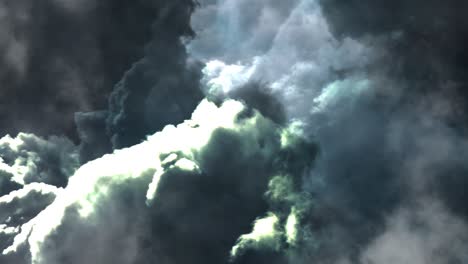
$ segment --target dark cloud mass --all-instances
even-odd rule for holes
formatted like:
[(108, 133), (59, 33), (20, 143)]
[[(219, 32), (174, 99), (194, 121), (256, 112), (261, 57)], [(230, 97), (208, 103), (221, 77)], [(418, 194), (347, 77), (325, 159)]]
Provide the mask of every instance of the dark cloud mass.
[(105, 107), (108, 95), (114, 84), (119, 79), (130, 64), (143, 55), (143, 48), (150, 38), (151, 24), (158, 9), (157, 5), (151, 1), (140, 0), (136, 1), (89, 1), (51, 0), (41, 2), (26, 0), (0, 2), (1, 15), (0, 62), (1, 67), (0, 78), (2, 85), (0, 92), (0, 111), (1, 133), (35, 132), (42, 135), (55, 134), (66, 134), (76, 139), (76, 134), (72, 115), (77, 111), (89, 111)]
[(455, 0), (442, 2), (438, 1), (344, 1), (336, 0), (321, 0), (324, 12), (334, 33), (340, 37), (349, 36), (360, 38), (381, 38), (380, 42), (389, 54), (385, 61), (389, 66), (379, 68), (387, 70), (391, 77), (409, 83), (407, 89), (418, 95), (435, 91), (439, 92), (443, 89), (447, 90), (451, 89), (466, 96), (466, 75), (468, 55), (464, 46), (467, 40), (468, 30), (468, 22), (463, 12), (468, 7), (465, 2)]
[(461, 1), (264, 0), (214, 0), (92, 1), (55, 0), (37, 1), (0, 2), (0, 79), (2, 84), (0, 100), (0, 202), (0, 263), (38, 264), (93, 263), (141, 264), (152, 263), (224, 263), (359, 264), (428, 263), (443, 264), (468, 263), (468, 230), (468, 150), (467, 53), (465, 47), (468, 34), (467, 4)]

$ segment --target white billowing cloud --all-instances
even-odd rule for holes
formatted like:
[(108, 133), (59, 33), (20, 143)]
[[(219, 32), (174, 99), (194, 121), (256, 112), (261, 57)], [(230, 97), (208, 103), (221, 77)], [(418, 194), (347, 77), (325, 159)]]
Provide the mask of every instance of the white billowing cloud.
[[(285, 133), (272, 122), (256, 112), (251, 116), (239, 117), (246, 107), (241, 103), (233, 100), (226, 101), (219, 107), (204, 99), (193, 113), (192, 118), (177, 126), (169, 125), (140, 144), (104, 156), (80, 167), (70, 179), (66, 188), (58, 193), (54, 202), (34, 218), (22, 226), (21, 232), (17, 234), (12, 245), (3, 251), (4, 254), (14, 253), (20, 246), (28, 245), (34, 264), (45, 263), (49, 264), (60, 263), (60, 259), (67, 258), (79, 263), (87, 263), (98, 260), (102, 263), (132, 263), (137, 256), (140, 236), (148, 235), (145, 225), (148, 210), (159, 197), (160, 185), (165, 177), (174, 177), (173, 174), (187, 172), (196, 175), (202, 173), (213, 164), (222, 164), (229, 167), (232, 162), (242, 171), (242, 164), (237, 159), (254, 164), (262, 164), (262, 160), (274, 160), (281, 148), (281, 135)], [(241, 151), (231, 160), (217, 160), (223, 155), (211, 154), (210, 143), (216, 131), (227, 131), (228, 135), (238, 135), (242, 145)], [(273, 219), (257, 221), (255, 232), (267, 235), (271, 231), (267, 224)], [(244, 184), (250, 184), (253, 180), (249, 177)], [(249, 193), (249, 187), (244, 186), (243, 192)], [(288, 230), (291, 230), (293, 223), (288, 223)], [(56, 242), (56, 237), (61, 237), (60, 243)], [(243, 180), (239, 179), (234, 180), (240, 184)], [(256, 176), (264, 172), (257, 171)], [(158, 201), (162, 204), (169, 201)], [(251, 236), (243, 236), (247, 239)]]
[[(32, 183), (27, 185), (23, 188), (22, 189), (13, 191), (10, 193), (1, 197), (0, 198), (0, 205), (9, 204), (17, 200), (17, 201), (21, 201), (23, 200), (33, 193), (37, 193), (41, 195), (43, 195), (56, 194), (60, 188), (42, 183)], [(17, 209), (21, 209), (23, 208), (19, 208)]]
[(263, 218), (256, 220), (254, 224), (253, 229), (251, 233), (242, 235), (239, 239), (236, 245), (232, 248), (231, 253), (231, 257), (237, 257), (244, 250), (248, 248), (269, 248), (275, 250), (279, 250), (281, 243), (280, 238), (282, 234), (279, 230), (279, 219), (275, 214), (270, 214)]
[(448, 211), (440, 202), (429, 199), (424, 201), (421, 205), (415, 208), (404, 208), (399, 210), (387, 219), (387, 229), (370, 244), (363, 252), (361, 259), (364, 263), (386, 264), (397, 263), (408, 263), (419, 264), (432, 263), (436, 264), (455, 263), (466, 263), (468, 260), (468, 254), (466, 250), (468, 246), (468, 227), (464, 221)]
[(8, 247), (8, 242), (13, 240), (22, 230), (27, 230), (29, 227), (29, 221), (33, 218), (41, 211), (53, 202), (56, 196), (62, 190), (60, 188), (42, 183), (31, 183), (18, 190), (13, 191), (6, 195), (0, 197), (0, 250), (3, 251)]
[[(164, 162), (157, 159), (164, 153), (171, 154), (181, 151), (187, 155), (191, 154), (190, 149), (197, 149), (206, 144), (212, 131), (220, 127), (233, 128), (235, 124), (233, 119), (243, 108), (242, 104), (234, 102), (228, 102), (218, 111), (214, 105), (204, 101), (193, 114), (193, 120), (186, 122), (178, 127), (168, 126), (161, 132), (149, 138), (146, 142), (127, 149), (117, 150), (114, 154), (105, 156), (97, 160), (88, 163), (81, 167), (70, 179), (69, 184), (63, 194), (50, 206), (36, 217), (30, 226), (31, 230), (23, 231), (23, 234), (31, 233), (29, 236), (22, 235), (18, 236), (13, 247), (4, 251), (7, 253), (12, 250), (27, 239), (30, 245), (33, 263), (41, 263), (40, 254), (40, 248), (47, 235), (59, 226), (65, 214), (65, 210), (74, 205), (78, 206), (80, 216), (84, 218), (89, 217), (93, 212), (96, 204), (102, 196), (107, 196), (110, 186), (121, 184), (130, 179), (141, 177), (152, 177), (151, 191), (155, 192), (156, 188), (155, 184), (159, 179)], [(148, 199), (152, 199), (156, 193), (148, 193)], [(179, 158), (177, 155), (174, 159)]]
[(311, 230), (307, 226), (300, 224), (305, 212), (310, 211), (312, 202), (309, 197), (306, 196), (294, 187), (294, 176), (290, 175), (273, 176), (268, 183), (268, 189), (265, 195), (274, 206), (287, 208), (290, 212), (285, 214), (284, 210), (273, 210), (264, 217), (256, 220), (253, 224), (252, 232), (240, 236), (236, 244), (231, 250), (231, 257), (235, 259), (243, 254), (248, 250), (261, 250), (278, 251), (283, 250), (287, 251), (291, 249), (293, 253), (298, 243), (307, 240)]
[(0, 197), (0, 208), (2, 209), (0, 213), (1, 226), (7, 227), (10, 223), (14, 224), (16, 222), (26, 221), (24, 218), (31, 214), (32, 211), (39, 211), (45, 208), (56, 197), (54, 196), (60, 192), (60, 188), (42, 183), (32, 183), (27, 185), (22, 189), (13, 191), (7, 195)]
[(65, 138), (51, 137), (47, 140), (32, 134), (20, 133), (14, 138), (8, 135), (0, 139), (0, 241), (0, 251), (5, 250), (16, 236), (27, 235), (26, 230), (30, 229), (30, 221), (44, 209), (52, 203), (58, 194), (67, 183), (69, 177), (79, 165), (77, 148), (72, 142)]
[(77, 147), (68, 139), (57, 137), (51, 137), (47, 140), (31, 134), (19, 133), (16, 139), (8, 135), (0, 139), (0, 177), (10, 177), (10, 180), (18, 184), (23, 185), (34, 182), (41, 182), (58, 186), (65, 186), (68, 178), (79, 165)]
[(286, 222), (285, 229), (286, 240), (288, 244), (294, 245), (297, 241), (298, 237), (298, 231), (299, 233), (298, 226), (298, 219), (297, 210), (293, 207), (291, 212), (288, 217)]
[(204, 75), (202, 82), (207, 90), (206, 93), (210, 95), (214, 95), (216, 96), (223, 95), (227, 93), (233, 89), (242, 85), (248, 82), (252, 76), (255, 71), (255, 61), (253, 66), (247, 66), (240, 64), (233, 64), (227, 65), (223, 62), (218, 60), (215, 60), (207, 62), (206, 66), (202, 71)]
[(299, 118), (310, 113), (310, 101), (320, 95), (322, 89), (337, 79), (339, 74), (348, 72), (352, 75), (358, 69), (362, 69), (374, 59), (375, 53), (372, 49), (364, 44), (350, 38), (339, 40), (332, 35), (318, 3), (314, 0), (288, 1), (207, 1), (201, 1), (201, 7), (193, 14), (192, 24), (198, 35), (188, 48), (191, 53), (207, 63), (204, 73), (204, 83), (208, 92), (228, 91), (252, 81), (259, 81), (268, 84), (272, 92), (283, 102), (290, 117)]

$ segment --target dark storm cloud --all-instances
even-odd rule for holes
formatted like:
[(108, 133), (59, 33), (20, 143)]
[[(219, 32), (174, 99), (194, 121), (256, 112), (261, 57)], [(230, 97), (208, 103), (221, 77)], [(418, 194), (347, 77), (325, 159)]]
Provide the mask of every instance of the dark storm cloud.
[(83, 164), (91, 160), (98, 158), (107, 153), (112, 152), (111, 143), (108, 136), (106, 126), (106, 121), (108, 117), (108, 111), (96, 111), (92, 112), (79, 112), (75, 113), (75, 121), (77, 128), (78, 135), (80, 139), (79, 152), (80, 163)]
[[(312, 130), (324, 120), (329, 120), (317, 132), (323, 155), (319, 162), (318, 172), (323, 176), (311, 184), (317, 193), (318, 204), (316, 233), (323, 233), (323, 247), (318, 254), (326, 264), (327, 254), (331, 256), (331, 262), (339, 261), (343, 254), (350, 254), (345, 258), (352, 263), (364, 261), (360, 256), (362, 247), (379, 234), (387, 232), (388, 215), (396, 214), (397, 219), (401, 208), (427, 195), (443, 203), (441, 211), (450, 210), (446, 217), (454, 219), (449, 221), (466, 222), (466, 208), (462, 204), (465, 196), (461, 190), (468, 186), (465, 162), (467, 158), (465, 133), (466, 129), (466, 78), (463, 73), (466, 69), (467, 58), (463, 44), (468, 32), (467, 22), (462, 13), (464, 4), (457, 1), (442, 2), (430, 1), (344, 1), (322, 0), (321, 4), (332, 31), (338, 37), (352, 37), (384, 51), (384, 55), (372, 64), (372, 68), (361, 73), (372, 83), (368, 95), (360, 94), (352, 108), (348, 108), (349, 102), (341, 101), (324, 115), (315, 115), (310, 122)], [(388, 263), (392, 248), (385, 242), (385, 246), (371, 246), (375, 251), (369, 261), (377, 263)], [(436, 261), (466, 261), (466, 256), (451, 251), (448, 257)], [(425, 210), (426, 205), (420, 205), (428, 222), (437, 215), (440, 210)], [(423, 236), (444, 236), (436, 227), (429, 223), (432, 227)], [(418, 245), (419, 255), (435, 250), (432, 245)], [(455, 232), (461, 240), (466, 230), (465, 223)], [(422, 263), (420, 256), (410, 255), (403, 258)], [(409, 236), (415, 232), (414, 227), (408, 227)], [(451, 227), (447, 222), (447, 237)], [(327, 234), (333, 234), (332, 239), (327, 238)]]
[[(113, 147), (118, 148), (127, 147), (141, 142), (146, 136), (158, 131), (168, 124), (176, 124), (188, 118), (204, 95), (199, 88), (199, 81), (201, 77), (201, 68), (198, 62), (188, 60), (185, 53), (185, 49), (179, 39), (179, 34), (167, 39), (167, 43), (163, 40), (158, 40), (158, 44), (164, 47), (150, 47), (150, 54), (141, 61), (137, 62), (126, 74), (124, 78), (119, 82), (110, 96), (109, 113), (107, 121), (107, 128)], [(167, 54), (171, 54), (171, 58), (166, 58)], [(174, 49), (172, 52), (167, 50)]]
[[(468, 21), (463, 11), (468, 7), (466, 2), (454, 0), (441, 2), (437, 1), (358, 1), (320, 0), (324, 13), (334, 33), (339, 37), (350, 36), (363, 39), (368, 38), (381, 38), (381, 43), (389, 54), (381, 66), (381, 70), (385, 70), (394, 78), (409, 82), (412, 86), (407, 89), (412, 90), (416, 93), (447, 89), (453, 86), (461, 93), (466, 94), (466, 75), (468, 55), (464, 46), (468, 35)], [(387, 67), (382, 66), (387, 63)]]
[(105, 107), (108, 93), (131, 63), (142, 56), (144, 44), (150, 39), (151, 25), (159, 9), (156, 3), (149, 1), (90, 1), (50, 0), (41, 2), (26, 0), (17, 1), (0, 1), (1, 34), (0, 39), (1, 66), (0, 77), (0, 113), (1, 134), (10, 133), (14, 135), (20, 131), (38, 133), (42, 135), (59, 134), (66, 134), (76, 139), (76, 134), (73, 122), (73, 114), (77, 111), (87, 111)]
[[(88, 160), (109, 151), (109, 143), (113, 149), (127, 147), (139, 143), (147, 136), (162, 129), (165, 125), (178, 123), (188, 118), (197, 105), (202, 100), (203, 95), (199, 86), (202, 64), (188, 57), (183, 41), (191, 38), (194, 34), (190, 26), (190, 18), (195, 6), (195, 2), (182, 0), (169, 3), (159, 3), (159, 11), (153, 21), (151, 33), (153, 39), (145, 47), (144, 58), (134, 63), (115, 86), (109, 97), (109, 103), (107, 112), (101, 112), (82, 114), (78, 114), (76, 120), (82, 143), (82, 148), (84, 152), (96, 151), (96, 153), (89, 153), (90, 157), (83, 157), (83, 160)], [(100, 149), (95, 149), (90, 142), (94, 142), (101, 145)], [(107, 139), (103, 135), (102, 127), (106, 127)]]

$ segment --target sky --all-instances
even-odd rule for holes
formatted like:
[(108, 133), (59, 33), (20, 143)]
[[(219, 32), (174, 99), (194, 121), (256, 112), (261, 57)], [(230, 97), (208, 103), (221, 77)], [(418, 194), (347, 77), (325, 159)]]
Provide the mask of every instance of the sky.
[(468, 4), (460, 0), (290, 0), (286, 1), (268, 0), (43, 0), (0, 0), (0, 264), (65, 264), (84, 263), (147, 264), (250, 263), (327, 264), (455, 264), (468, 262), (468, 162), (468, 54), (464, 45), (468, 38), (468, 20), (464, 14)]

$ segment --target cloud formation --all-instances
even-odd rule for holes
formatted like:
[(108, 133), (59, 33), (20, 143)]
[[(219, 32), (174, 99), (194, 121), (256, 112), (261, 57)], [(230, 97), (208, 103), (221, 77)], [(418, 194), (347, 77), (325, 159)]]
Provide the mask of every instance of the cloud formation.
[[(93, 262), (97, 260), (101, 263), (135, 263), (144, 262), (148, 259), (175, 262), (227, 262), (229, 253), (239, 235), (247, 233), (253, 220), (266, 212), (267, 205), (263, 197), (270, 179), (279, 173), (289, 177), (306, 169), (310, 159), (304, 159), (304, 163), (297, 163), (304, 153), (315, 154), (313, 145), (294, 145), (301, 135), (283, 129), (257, 112), (249, 112), (242, 103), (235, 101), (226, 101), (218, 108), (215, 104), (205, 100), (195, 110), (191, 119), (177, 126), (167, 126), (161, 131), (151, 136), (144, 142), (126, 149), (122, 149), (86, 164), (77, 170), (64, 190), (60, 192), (53, 203), (24, 225), (11, 246), (3, 251), (7, 254), (13, 253), (19, 247), (25, 244), (29, 248), (33, 263), (70, 263)], [(285, 155), (294, 158), (289, 161), (277, 158)], [(293, 146), (297, 153), (292, 152)]]
[[(111, 36), (118, 43), (103, 48), (104, 58), (96, 57), (112, 75), (97, 74), (108, 81), (108, 101), (95, 104), (85, 96), (84, 102), (91, 106), (74, 115), (80, 142), (78, 147), (62, 137), (41, 138), (28, 133), (0, 139), (0, 208), (1, 262), (10, 263), (259, 263), (384, 264), (397, 262), (420, 263), (462, 263), (467, 261), (466, 248), (468, 211), (466, 207), (467, 161), (465, 82), (464, 17), (455, 0), (442, 4), (435, 2), (308, 0), (286, 1), (198, 1), (152, 1), (90, 3), (60, 0), (50, 2), (50, 9), (77, 22), (78, 28), (95, 21), (103, 27), (82, 33), (91, 38)], [(29, 45), (16, 45), (23, 40), (7, 35), (0, 46), (10, 52), (3, 59), (11, 71), (22, 72), (26, 80), (36, 80), (28, 75)], [(86, 60), (89, 49), (85, 42), (77, 54), (65, 48), (63, 70), (76, 56)], [(16, 28), (22, 14), (5, 16)], [(114, 66), (114, 56), (122, 49), (127, 52)], [(98, 14), (110, 14), (105, 23), (98, 19)], [(23, 1), (9, 10), (24, 10)], [(114, 22), (128, 16), (124, 26)], [(134, 31), (135, 39), (123, 37)], [(52, 78), (51, 82), (59, 86), (60, 80)], [(95, 72), (88, 64), (80, 65)], [(49, 60), (38, 56), (37, 62)]]

